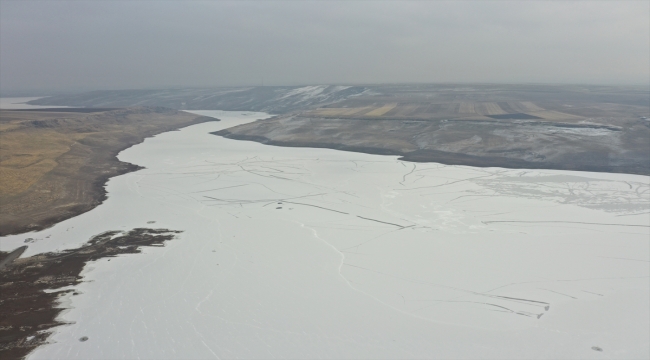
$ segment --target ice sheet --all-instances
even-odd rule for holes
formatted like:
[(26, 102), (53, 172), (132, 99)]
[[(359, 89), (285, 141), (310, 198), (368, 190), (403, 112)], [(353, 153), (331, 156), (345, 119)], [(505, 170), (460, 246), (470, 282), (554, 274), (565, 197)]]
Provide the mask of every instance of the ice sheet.
[(58, 328), (48, 344), (36, 350), (29, 358), (548, 358), (648, 358), (650, 333), (650, 178), (644, 176), (562, 171), (516, 170), (402, 162), (393, 157), (321, 149), (285, 148), (227, 139), (207, 133), (266, 116), (259, 113), (204, 111), (196, 113), (222, 118), (222, 122), (201, 124), (151, 138), (121, 153), (119, 159), (147, 167), (143, 170), (109, 180), (107, 201), (94, 210), (40, 232), (3, 238), (0, 245), (5, 251), (24, 244), (25, 238), (32, 238), (25, 255), (77, 246), (105, 230), (157, 227), (186, 231), (163, 248), (146, 248), (143, 253), (94, 262), (83, 271), (86, 281), (77, 288), (82, 294), (68, 299), (72, 308), (61, 317), (72, 324)]

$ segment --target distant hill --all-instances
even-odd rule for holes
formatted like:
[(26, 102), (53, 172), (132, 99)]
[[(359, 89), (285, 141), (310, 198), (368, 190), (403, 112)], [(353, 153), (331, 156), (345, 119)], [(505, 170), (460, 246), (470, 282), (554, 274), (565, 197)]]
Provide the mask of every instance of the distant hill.
[(296, 87), (258, 87), (203, 89), (139, 90), (98, 91), (44, 98), (29, 102), (36, 105), (59, 105), (83, 107), (163, 106), (176, 109), (258, 111), (281, 115), (277, 119), (265, 120), (222, 131), (221, 135), (236, 139), (245, 139), (286, 146), (325, 147), (355, 151), (403, 155), (405, 160), (481, 166), (564, 169), (642, 174), (650, 175), (650, 92), (644, 87), (595, 86), (577, 85), (432, 84), (349, 86), (320, 85)]
[(314, 108), (332, 103), (338, 102), (363, 93), (367, 91), (367, 87), (353, 86), (316, 85), (299, 87), (257, 87), (201, 89), (138, 90), (119, 90), (86, 92), (78, 94), (53, 96), (30, 101), (29, 104), (49, 106), (59, 105), (79, 107), (119, 107), (142, 106), (161, 106), (181, 110), (217, 110), (240, 111), (258, 111), (276, 114), (286, 113), (300, 109)]

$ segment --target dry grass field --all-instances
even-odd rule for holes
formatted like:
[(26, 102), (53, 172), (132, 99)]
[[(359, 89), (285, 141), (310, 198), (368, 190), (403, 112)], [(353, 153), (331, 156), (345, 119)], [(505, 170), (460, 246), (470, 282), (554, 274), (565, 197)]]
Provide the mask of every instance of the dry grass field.
[[(0, 198), (14, 196), (24, 192), (47, 173), (56, 167), (58, 158), (69, 151), (73, 144), (91, 134), (90, 132), (65, 132), (53, 131), (53, 128), (33, 126), (33, 114), (24, 112), (3, 112), (1, 117), (0, 140)], [(69, 113), (67, 118), (82, 119), (84, 114)], [(43, 113), (38, 121), (42, 121), (52, 114)]]
[(116, 157), (118, 152), (141, 141), (146, 137), (181, 127), (214, 119), (198, 117), (191, 114), (163, 108), (131, 108), (93, 113), (33, 111), (0, 111), (0, 235), (4, 235), (39, 229), (89, 210), (103, 201), (104, 195), (103, 185), (108, 178), (138, 169), (135, 165), (119, 162)]
[[(427, 119), (438, 120), (442, 119), (471, 120), (494, 120), (489, 116), (502, 115), (508, 115), (515, 119), (519, 118), (524, 119), (538, 118), (549, 121), (561, 121), (572, 122), (587, 121), (587, 117), (574, 115), (556, 110), (547, 110), (529, 101), (523, 102), (514, 101), (502, 102), (469, 102), (447, 103), (414, 103), (406, 101), (385, 104), (378, 102), (368, 106), (348, 107), (325, 107), (307, 111), (302, 114), (308, 116), (331, 118), (372, 119), (397, 119), (401, 120), (416, 119)], [(521, 114), (528, 115), (522, 118)]]
[(363, 116), (368, 116), (373, 117), (378, 116), (382, 116), (392, 110), (397, 106), (397, 103), (390, 103), (392, 104), (387, 104), (380, 107), (374, 109), (364, 114)]
[(475, 107), (474, 103), (470, 102), (462, 102), (464, 103), (460, 103), (459, 109), (459, 113), (464, 114), (475, 114)]
[(518, 103), (521, 107), (521, 111), (524, 112), (529, 112), (542, 111), (544, 110), (533, 103), (529, 101), (523, 101)]

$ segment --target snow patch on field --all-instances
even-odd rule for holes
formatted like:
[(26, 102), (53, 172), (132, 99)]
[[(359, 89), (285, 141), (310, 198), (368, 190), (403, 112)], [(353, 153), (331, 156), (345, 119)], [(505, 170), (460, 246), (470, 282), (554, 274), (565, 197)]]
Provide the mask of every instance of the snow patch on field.
[(321, 102), (336, 98), (340, 95), (339, 92), (350, 88), (350, 86), (337, 86), (320, 85), (316, 86), (306, 86), (290, 90), (284, 95), (278, 99), (280, 101), (289, 99), (292, 102), (297, 104), (309, 101), (317, 101)]

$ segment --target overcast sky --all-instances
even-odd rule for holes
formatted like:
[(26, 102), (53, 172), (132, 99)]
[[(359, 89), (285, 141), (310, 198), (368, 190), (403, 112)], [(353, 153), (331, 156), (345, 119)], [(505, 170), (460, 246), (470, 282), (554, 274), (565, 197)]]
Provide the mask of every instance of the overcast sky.
[(435, 1), (81, 1), (0, 1), (0, 82), (3, 92), (36, 89), (76, 90), (239, 85), (283, 85), (329, 83), (355, 84), (362, 83), (459, 82), (644, 84), (650, 83), (650, 1)]

